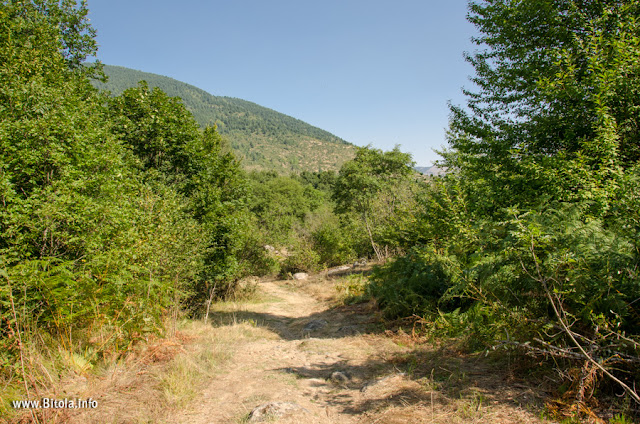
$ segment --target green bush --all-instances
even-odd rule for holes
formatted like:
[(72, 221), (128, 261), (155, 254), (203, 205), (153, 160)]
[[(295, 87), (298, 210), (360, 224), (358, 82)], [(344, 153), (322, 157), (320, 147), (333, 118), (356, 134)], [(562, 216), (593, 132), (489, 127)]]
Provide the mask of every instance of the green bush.
[(310, 243), (306, 243), (302, 240), (299, 246), (295, 247), (293, 251), (289, 255), (281, 264), (281, 275), (287, 275), (288, 273), (305, 272), (313, 272), (319, 270), (320, 266), (319, 262), (320, 258), (318, 254)]
[(314, 249), (318, 255), (318, 261), (326, 267), (329, 267), (353, 262), (357, 257), (353, 240), (345, 227), (341, 226), (339, 222), (335, 219), (327, 219), (312, 233)]
[(459, 276), (455, 274), (459, 267), (454, 256), (447, 256), (431, 250), (416, 248), (406, 255), (393, 260), (382, 266), (374, 268), (368, 289), (371, 295), (376, 298), (386, 317), (393, 318), (411, 316), (415, 314), (422, 316), (429, 316), (436, 315), (439, 310), (451, 311), (460, 306), (460, 300), (451, 296), (450, 292)]

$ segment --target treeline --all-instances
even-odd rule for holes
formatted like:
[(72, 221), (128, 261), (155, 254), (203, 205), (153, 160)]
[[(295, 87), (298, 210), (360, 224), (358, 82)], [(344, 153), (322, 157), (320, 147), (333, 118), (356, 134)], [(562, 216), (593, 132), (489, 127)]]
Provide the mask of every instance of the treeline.
[(0, 369), (7, 381), (24, 374), (35, 352), (52, 352), (50, 360), (63, 362), (73, 358), (87, 364), (126, 350), (146, 334), (163, 332), (167, 317), (176, 315), (184, 305), (196, 310), (215, 285), (220, 296), (233, 289), (233, 283), (244, 271), (237, 255), (244, 242), (248, 183), (235, 157), (213, 127), (202, 130), (180, 101), (142, 83), (116, 97), (106, 97), (91, 85), (90, 78), (100, 78), (101, 66), (83, 66), (84, 58), (97, 52), (93, 29), (86, 23), (87, 8), (72, 1), (37, 0), (24, 2), (4, 1), (0, 10), (0, 98), (0, 279)]
[(640, 375), (640, 233), (640, 59), (640, 4), (635, 1), (544, 2), (491, 0), (470, 4), (469, 19), (481, 33), (475, 40), (479, 50), (466, 58), (475, 67), (474, 89), (466, 90), (467, 108), (452, 106), (448, 149), (442, 152), (448, 175), (431, 183), (419, 202), (410, 252), (376, 271), (369, 288), (388, 317), (422, 316), (427, 330), (435, 335), (462, 338), (471, 349), (498, 348), (525, 353), (556, 367), (559, 377), (556, 395), (571, 399), (578, 418), (585, 404), (596, 405), (596, 399), (615, 394), (625, 399), (625, 406), (616, 401), (618, 410), (637, 411), (639, 400), (636, 384)]
[(96, 81), (95, 85), (100, 89), (118, 95), (135, 85), (137, 81), (144, 80), (153, 88), (157, 87), (171, 96), (183, 99), (185, 105), (192, 113), (201, 126), (207, 126), (218, 125), (222, 134), (225, 129), (250, 129), (275, 137), (282, 137), (292, 132), (297, 134), (312, 137), (325, 142), (346, 144), (345, 141), (321, 129), (310, 125), (302, 121), (248, 101), (224, 96), (214, 96), (201, 89), (165, 76), (139, 71), (117, 66), (104, 65), (104, 71), (109, 80), (105, 82)]

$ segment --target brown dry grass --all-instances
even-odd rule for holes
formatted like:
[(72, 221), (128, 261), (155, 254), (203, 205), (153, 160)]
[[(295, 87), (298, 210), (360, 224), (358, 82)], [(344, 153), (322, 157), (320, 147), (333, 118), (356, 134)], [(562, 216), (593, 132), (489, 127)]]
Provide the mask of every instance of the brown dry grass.
[[(92, 399), (97, 401), (98, 409), (59, 409), (24, 411), (14, 410), (0, 418), (0, 422), (13, 423), (39, 422), (48, 423), (120, 423), (161, 422), (197, 397), (207, 380), (213, 377), (223, 364), (231, 358), (233, 350), (240, 342), (248, 339), (265, 337), (261, 329), (242, 323), (228, 326), (213, 333), (210, 327), (198, 321), (184, 321), (173, 338), (154, 338), (138, 346), (121, 359), (100, 365), (89, 372), (78, 373), (67, 368), (58, 367), (59, 372), (66, 374), (50, 383), (48, 388), (38, 392), (32, 399), (48, 398), (57, 399)], [(18, 399), (24, 397), (19, 393), (6, 391), (3, 395)]]

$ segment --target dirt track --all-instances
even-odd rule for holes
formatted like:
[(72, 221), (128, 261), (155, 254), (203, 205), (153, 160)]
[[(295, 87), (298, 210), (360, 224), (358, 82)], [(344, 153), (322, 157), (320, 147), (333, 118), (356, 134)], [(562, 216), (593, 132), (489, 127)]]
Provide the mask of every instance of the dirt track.
[(202, 395), (167, 421), (173, 423), (235, 423), (250, 422), (249, 414), (255, 407), (271, 402), (293, 403), (285, 415), (269, 417), (268, 422), (289, 423), (447, 423), (463, 422), (522, 423), (540, 422), (538, 397), (534, 390), (509, 379), (502, 364), (492, 365), (476, 356), (465, 356), (452, 351), (416, 346), (409, 338), (385, 334), (367, 305), (339, 306), (329, 300), (335, 292), (333, 280), (318, 277), (306, 282), (277, 281), (260, 283), (258, 289), (260, 301), (221, 305), (212, 315), (212, 331), (227, 333), (233, 326), (237, 335), (229, 346), (231, 357), (205, 386)]

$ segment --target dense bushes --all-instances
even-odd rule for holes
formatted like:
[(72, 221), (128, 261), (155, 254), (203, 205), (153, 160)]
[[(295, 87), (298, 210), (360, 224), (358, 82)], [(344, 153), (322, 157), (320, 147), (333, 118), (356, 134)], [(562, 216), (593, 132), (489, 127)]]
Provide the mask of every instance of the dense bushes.
[[(273, 272), (285, 275), (289, 273), (314, 271), (324, 267), (338, 265), (352, 260), (357, 256), (352, 245), (353, 241), (349, 240), (350, 228), (342, 224), (333, 212), (330, 198), (336, 174), (330, 172), (312, 173), (306, 172), (299, 175), (283, 176), (270, 172), (253, 172), (249, 174), (251, 200), (249, 207), (253, 221), (254, 242), (260, 243), (260, 248), (251, 248), (258, 255), (253, 258), (257, 265), (261, 263)], [(264, 246), (271, 246), (277, 254), (264, 250)]]
[[(11, 378), (22, 362), (15, 360), (40, 349), (52, 349), (52, 355), (82, 356), (87, 363), (127, 350), (135, 340), (151, 332), (162, 332), (170, 310), (174, 315), (185, 299), (200, 305), (212, 286), (230, 285), (244, 272), (238, 252), (245, 242), (243, 226), (248, 219), (246, 205), (246, 181), (238, 163), (214, 129), (201, 130), (179, 101), (157, 90), (150, 90), (143, 84), (110, 99), (94, 90), (87, 77), (100, 74), (100, 66), (84, 66), (81, 62), (97, 48), (86, 19), (87, 8), (70, 1), (37, 0), (24, 2), (4, 1), (0, 13), (0, 98), (0, 200), (0, 322), (0, 371)], [(58, 342), (55, 346), (41, 344), (46, 340)]]
[[(248, 206), (254, 219), (252, 233), (258, 234), (255, 241), (272, 247), (280, 253), (279, 270), (281, 274), (318, 270), (322, 268), (345, 264), (358, 258), (377, 256), (380, 260), (407, 247), (410, 243), (407, 236), (414, 228), (414, 216), (411, 212), (416, 203), (415, 196), (425, 187), (416, 179), (417, 173), (411, 169), (411, 155), (400, 152), (397, 148), (390, 152), (365, 147), (359, 148), (355, 159), (346, 162), (338, 174), (331, 172), (304, 172), (298, 175), (284, 176), (271, 172), (253, 172), (249, 174), (251, 200)], [(259, 249), (251, 248), (257, 253)]]
[[(507, 2), (498, 0), (470, 4), (470, 19), (483, 34), (475, 41), (484, 49), (467, 58), (475, 66), (478, 93), (468, 92), (468, 108), (453, 107), (448, 151), (442, 152), (449, 175), (433, 182), (418, 199), (420, 207), (413, 227), (418, 235), (411, 236), (417, 245), (408, 256), (397, 259), (374, 274), (370, 288), (388, 316), (423, 315), (431, 331), (452, 335), (463, 335), (477, 347), (502, 346), (553, 359), (561, 374), (569, 380), (577, 402), (585, 401), (587, 389), (608, 388), (640, 403), (632, 383), (640, 377), (640, 327), (638, 303), (640, 296), (638, 228), (637, 125), (638, 96), (640, 12), (637, 2), (598, 1), (576, 8), (565, 2), (551, 2), (541, 9), (535, 1)], [(585, 379), (589, 373), (605, 378)]]

